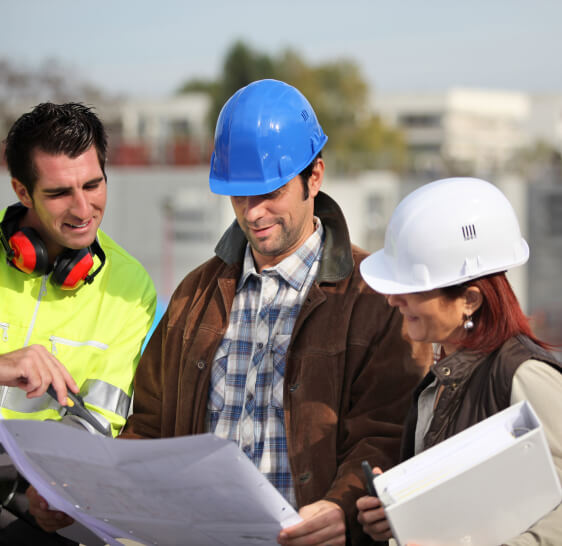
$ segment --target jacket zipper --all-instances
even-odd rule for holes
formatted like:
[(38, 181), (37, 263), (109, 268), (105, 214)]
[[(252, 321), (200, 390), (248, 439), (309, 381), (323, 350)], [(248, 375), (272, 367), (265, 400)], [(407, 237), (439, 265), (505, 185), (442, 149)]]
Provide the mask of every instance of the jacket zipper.
[(8, 341), (8, 330), (10, 325), (9, 324), (4, 322), (0, 322), (0, 328), (3, 332), (2, 337), (3, 341), (6, 342)]
[[(47, 290), (46, 286), (48, 275), (44, 275), (42, 278), (41, 284), (36, 304), (34, 311), (28, 330), (23, 346), (27, 346), (32, 333), (38, 312), (41, 301)], [(0, 407), (3, 407), (4, 405), (5, 398), (8, 392), (9, 387), (5, 386), (1, 386), (2, 394), (0, 402)], [(7, 328), (4, 328), (3, 338), (5, 342), (7, 339)]]
[(76, 341), (63, 338), (55, 336), (50, 336), (49, 339), (51, 343), (51, 353), (56, 356), (57, 352), (57, 343), (60, 344), (75, 347), (87, 346), (91, 346), (97, 348), (101, 350), (108, 350), (108, 345), (104, 343), (93, 340), (81, 341)]
[(47, 290), (46, 286), (48, 275), (43, 275), (41, 285), (35, 308), (28, 330), (24, 343), (24, 347), (28, 345), (35, 323), (41, 301), (43, 297), (46, 294)]

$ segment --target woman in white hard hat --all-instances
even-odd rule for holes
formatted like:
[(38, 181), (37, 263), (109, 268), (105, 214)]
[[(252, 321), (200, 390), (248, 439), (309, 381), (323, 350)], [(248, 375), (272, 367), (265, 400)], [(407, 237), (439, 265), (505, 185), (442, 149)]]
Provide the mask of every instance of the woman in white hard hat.
[[(520, 400), (528, 399), (542, 422), (558, 473), (562, 481), (562, 367), (548, 351), (551, 347), (534, 335), (505, 275), (505, 271), (527, 261), (529, 254), (528, 244), (522, 237), (515, 213), (505, 196), (492, 184), (475, 178), (451, 178), (427, 184), (408, 195), (395, 210), (386, 231), (384, 248), (363, 260), (360, 270), (365, 280), (374, 290), (386, 294), (389, 304), (398, 308), (403, 315), (409, 336), (416, 341), (432, 342), (434, 346), (434, 362), (429, 372), (419, 385), (404, 427), (401, 457), (405, 460)], [(521, 535), (510, 541), (508, 545), (559, 544), (562, 539), (562, 505)], [(386, 540), (392, 536), (380, 502), (376, 497), (367, 496), (358, 499), (359, 519), (364, 531), (375, 540)]]

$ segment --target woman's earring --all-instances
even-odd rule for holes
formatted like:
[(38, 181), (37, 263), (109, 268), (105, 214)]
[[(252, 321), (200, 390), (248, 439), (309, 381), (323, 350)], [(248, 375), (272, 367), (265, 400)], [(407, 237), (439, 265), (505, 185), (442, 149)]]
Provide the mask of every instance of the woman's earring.
[(464, 329), (468, 331), (468, 330), (472, 330), (474, 327), (474, 323), (471, 316), (466, 316), (466, 318), (463, 324)]

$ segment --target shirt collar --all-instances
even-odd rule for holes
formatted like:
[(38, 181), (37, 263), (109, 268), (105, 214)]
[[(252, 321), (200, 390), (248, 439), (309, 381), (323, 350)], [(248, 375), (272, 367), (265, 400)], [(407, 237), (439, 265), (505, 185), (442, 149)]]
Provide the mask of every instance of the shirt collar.
[[(279, 263), (272, 267), (264, 269), (262, 273), (266, 272), (276, 274), (282, 278), (293, 288), (298, 291), (301, 290), (313, 264), (320, 257), (324, 236), (324, 229), (319, 218), (314, 217), (315, 226), (315, 230), (303, 244), (294, 252)], [(248, 243), (245, 250), (242, 273), (237, 288), (237, 292), (241, 290), (250, 276), (260, 277), (260, 274), (256, 270), (250, 244)]]

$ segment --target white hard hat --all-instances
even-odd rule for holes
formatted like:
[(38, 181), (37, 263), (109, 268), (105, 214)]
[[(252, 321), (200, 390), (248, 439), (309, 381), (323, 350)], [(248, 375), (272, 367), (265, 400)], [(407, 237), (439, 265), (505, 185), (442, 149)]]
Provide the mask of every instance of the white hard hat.
[(402, 200), (393, 213), (386, 231), (384, 248), (367, 257), (360, 265), (361, 274), (367, 283), (376, 291), (387, 294), (397, 294), (419, 292), (462, 283), (467, 280), (502, 271), (525, 263), (529, 256), (529, 247), (522, 237), (517, 219), (511, 204), (499, 189), (486, 181), (474, 178), (450, 178), (433, 182), (420, 187)]

